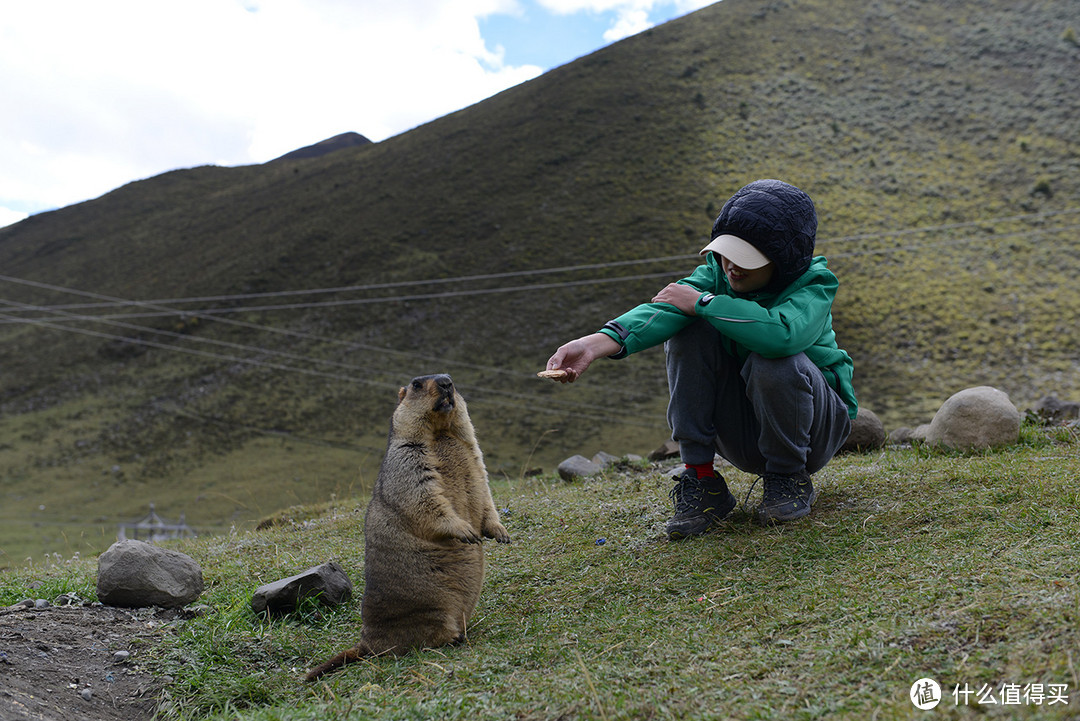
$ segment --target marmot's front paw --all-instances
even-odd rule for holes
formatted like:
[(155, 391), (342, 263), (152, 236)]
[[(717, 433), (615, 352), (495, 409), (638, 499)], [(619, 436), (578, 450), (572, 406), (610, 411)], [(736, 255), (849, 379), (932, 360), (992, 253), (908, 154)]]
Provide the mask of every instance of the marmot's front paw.
[(482, 538), (479, 533), (467, 523), (463, 519), (457, 523), (451, 526), (447, 535), (464, 543), (477, 544), (482, 542)]
[(487, 525), (484, 530), (484, 536), (486, 537), (495, 539), (498, 543), (510, 543), (511, 539), (508, 532), (502, 524), (495, 522)]

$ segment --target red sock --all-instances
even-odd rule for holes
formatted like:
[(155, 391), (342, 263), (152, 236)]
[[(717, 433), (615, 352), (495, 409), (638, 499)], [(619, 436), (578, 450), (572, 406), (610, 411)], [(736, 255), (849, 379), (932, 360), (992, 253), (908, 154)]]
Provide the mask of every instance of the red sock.
[(702, 479), (706, 477), (715, 477), (716, 474), (714, 469), (712, 463), (704, 464), (690, 464), (685, 464), (687, 468), (692, 469), (696, 472), (698, 479)]

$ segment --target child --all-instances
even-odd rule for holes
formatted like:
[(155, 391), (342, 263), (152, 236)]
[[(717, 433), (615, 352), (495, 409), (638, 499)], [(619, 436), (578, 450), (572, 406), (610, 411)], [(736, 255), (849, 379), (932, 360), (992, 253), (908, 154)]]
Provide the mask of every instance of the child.
[(735, 508), (736, 500), (712, 465), (716, 450), (736, 467), (763, 477), (763, 499), (755, 511), (761, 524), (795, 520), (808, 514), (817, 495), (810, 476), (825, 465), (845, 441), (858, 408), (852, 385), (853, 363), (848, 354), (837, 346), (830, 309), (839, 283), (822, 256), (813, 257), (817, 218), (812, 198), (798, 188), (777, 180), (759, 180), (742, 187), (724, 205), (712, 228), (712, 241), (700, 252), (706, 260), (688, 277), (665, 287), (651, 300), (606, 323), (600, 331), (562, 345), (548, 361), (547, 369), (568, 371), (562, 382), (573, 382), (599, 357), (619, 358), (664, 342), (670, 391), (668, 420), (685, 466), (670, 494), (676, 511), (666, 526), (671, 540), (705, 533)]

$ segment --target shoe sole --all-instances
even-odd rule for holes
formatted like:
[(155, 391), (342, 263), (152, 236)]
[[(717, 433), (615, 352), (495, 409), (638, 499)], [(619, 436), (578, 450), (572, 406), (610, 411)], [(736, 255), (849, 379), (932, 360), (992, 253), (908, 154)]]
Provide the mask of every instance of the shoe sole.
[(679, 540), (705, 534), (723, 520), (737, 506), (737, 500), (734, 495), (729, 492), (726, 503), (715, 513), (707, 514), (708, 523), (703, 526), (701, 530), (691, 532), (687, 532), (671, 529), (670, 521), (667, 528), (667, 534), (670, 540)]
[(811, 512), (813, 503), (815, 502), (818, 496), (817, 489), (813, 489), (809, 498), (805, 500), (806, 505), (797, 509), (791, 513), (785, 514), (772, 513), (759, 504), (757, 510), (757, 519), (759, 523), (764, 526), (779, 523), (789, 522), (803, 518)]

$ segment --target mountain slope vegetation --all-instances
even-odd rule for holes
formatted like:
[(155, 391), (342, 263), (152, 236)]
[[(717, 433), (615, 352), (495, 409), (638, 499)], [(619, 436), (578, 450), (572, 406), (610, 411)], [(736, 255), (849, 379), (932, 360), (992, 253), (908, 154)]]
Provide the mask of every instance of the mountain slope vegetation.
[(533, 378), (557, 344), (592, 330), (693, 268), (719, 207), (733, 191), (755, 178), (778, 176), (813, 195), (820, 217), (818, 247), (842, 281), (833, 317), (839, 339), (856, 360), (859, 401), (892, 425), (924, 423), (944, 398), (965, 386), (1001, 386), (1021, 408), (1048, 393), (1080, 393), (1077, 228), (1080, 224), (1080, 57), (1071, 2), (900, 2), (726, 0), (547, 72), (541, 77), (401, 135), (315, 157), (236, 168), (204, 167), (173, 171), (0, 230), (4, 308), (0, 312), (0, 491), (3, 495), (0, 566), (46, 550), (98, 549), (111, 538), (114, 522), (142, 515), (148, 503), (207, 529), (254, 521), (290, 505), (363, 492), (377, 467), (398, 385), (421, 373), (449, 371), (467, 398), (492, 472), (512, 476), (578, 452), (645, 453), (665, 438), (666, 386), (660, 349), (602, 364), (569, 388)]

